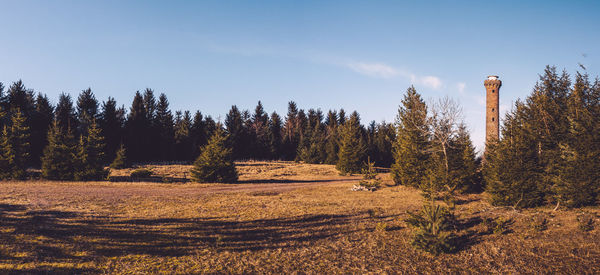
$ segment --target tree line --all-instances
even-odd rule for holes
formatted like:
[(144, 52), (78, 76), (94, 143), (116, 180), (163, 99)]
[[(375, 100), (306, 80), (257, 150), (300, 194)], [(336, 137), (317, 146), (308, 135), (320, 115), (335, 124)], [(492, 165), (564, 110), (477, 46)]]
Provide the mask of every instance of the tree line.
[(484, 168), (487, 190), (491, 195), (493, 203), (518, 207), (529, 207), (548, 204), (564, 205), (570, 207), (577, 207), (596, 204), (600, 201), (600, 82), (597, 77), (593, 82), (586, 73), (577, 72), (574, 79), (565, 71), (558, 73), (556, 67), (547, 67), (530, 95), (524, 100), (518, 100), (506, 115), (501, 128), (501, 139), (488, 145)]
[[(200, 112), (181, 111), (171, 112), (166, 94), (162, 93), (156, 98), (153, 89), (135, 93), (130, 107), (119, 106), (112, 96), (101, 104), (89, 88), (80, 93), (75, 102), (69, 94), (60, 94), (56, 105), (51, 104), (47, 96), (29, 89), (19, 80), (6, 89), (0, 82), (0, 132), (2, 152), (0, 156), (1, 178), (23, 179), (27, 167), (41, 167), (44, 177), (54, 179), (78, 179), (101, 178), (100, 168), (118, 158), (137, 163), (150, 162), (191, 162), (200, 155), (200, 150), (217, 130), (222, 129), (227, 137), (226, 145), (232, 149), (232, 155), (235, 160), (249, 159), (264, 160), (293, 160), (314, 163), (338, 164), (340, 152), (347, 154), (351, 146), (354, 153), (351, 160), (341, 166), (345, 172), (360, 172), (359, 166), (369, 157), (380, 166), (389, 167), (393, 161), (391, 149), (396, 136), (393, 124), (372, 122), (366, 127), (361, 124), (358, 112), (347, 115), (344, 110), (330, 110), (326, 115), (319, 109), (300, 110), (294, 102), (289, 102), (287, 115), (283, 118), (275, 112), (268, 114), (260, 101), (252, 113), (234, 106), (228, 112), (223, 123), (216, 122), (211, 116), (205, 116)], [(349, 143), (342, 143), (344, 135), (356, 139)], [(84, 175), (77, 176), (80, 169)]]

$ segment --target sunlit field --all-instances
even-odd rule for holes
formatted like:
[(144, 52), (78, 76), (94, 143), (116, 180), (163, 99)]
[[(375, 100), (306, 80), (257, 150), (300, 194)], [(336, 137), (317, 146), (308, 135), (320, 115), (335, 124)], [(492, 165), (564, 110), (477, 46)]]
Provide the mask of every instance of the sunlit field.
[[(458, 221), (455, 227), (462, 243), (457, 252), (436, 257), (413, 248), (410, 243), (412, 229), (406, 226), (407, 211), (418, 211), (423, 203), (418, 190), (401, 186), (387, 186), (376, 192), (350, 192), (361, 176), (339, 176), (333, 166), (299, 164), (291, 162), (237, 162), (240, 179), (238, 184), (201, 184), (189, 182), (189, 165), (149, 165), (145, 167), (155, 172), (149, 182), (127, 180), (132, 169), (112, 171), (113, 180), (124, 180), (120, 182), (52, 182), (48, 181), (2, 182), (0, 186), (0, 272), (127, 273), (215, 273), (435, 273), (462, 272), (525, 273), (600, 273), (600, 224), (598, 207), (572, 210), (545, 208), (522, 210), (493, 207), (486, 202), (486, 194), (462, 195), (456, 207)], [(577, 217), (583, 212), (594, 215), (595, 228), (590, 231), (581, 230)], [(486, 221), (499, 218), (508, 219), (507, 232), (497, 233)], [(386, 184), (392, 184), (388, 174), (380, 174)]]

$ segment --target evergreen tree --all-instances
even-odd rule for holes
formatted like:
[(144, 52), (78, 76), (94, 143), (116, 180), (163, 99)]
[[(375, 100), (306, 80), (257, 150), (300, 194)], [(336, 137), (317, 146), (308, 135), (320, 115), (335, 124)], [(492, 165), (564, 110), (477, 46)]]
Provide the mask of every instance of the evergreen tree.
[(252, 152), (251, 156), (255, 159), (268, 159), (270, 151), (269, 134), (269, 115), (265, 112), (261, 102), (259, 101), (252, 116), (252, 119), (250, 127), (252, 135), (252, 139), (253, 143), (252, 148)]
[(78, 121), (77, 135), (85, 135), (87, 132), (89, 127), (93, 121), (98, 119), (98, 107), (99, 105), (97, 100), (92, 92), (90, 88), (89, 88), (80, 92), (77, 102), (77, 112), (76, 114)]
[(207, 141), (206, 131), (204, 123), (203, 114), (199, 111), (197, 111), (194, 116), (193, 121), (191, 128), (192, 158), (196, 159), (200, 152), (200, 147), (206, 145)]
[(11, 125), (9, 127), (5, 125), (2, 135), (1, 150), (3, 166), (6, 166), (7, 170), (3, 173), (2, 178), (23, 179), (27, 176), (26, 172), (30, 146), (29, 139), (30, 133), (25, 118), (18, 108), (12, 111)]
[(329, 110), (325, 123), (326, 125), (325, 150), (326, 156), (325, 163), (330, 164), (336, 164), (338, 159), (337, 160), (339, 148), (338, 143), (338, 121), (337, 112)]
[(5, 104), (4, 108), (7, 112), (6, 116), (9, 121), (14, 116), (15, 112), (20, 112), (25, 119), (26, 123), (29, 124), (35, 110), (35, 102), (34, 95), (33, 91), (26, 88), (21, 80), (19, 80), (11, 85), (7, 91), (6, 97), (4, 103)]
[(284, 160), (294, 160), (296, 156), (298, 145), (300, 141), (301, 131), (301, 122), (299, 116), (299, 112), (296, 103), (291, 100), (288, 104), (288, 111), (284, 125), (283, 130), (283, 137), (282, 152)]
[(192, 121), (189, 111), (184, 111), (183, 117), (179, 110), (177, 113), (176, 111), (175, 128), (175, 145), (176, 159), (184, 161), (190, 161), (192, 157), (191, 151), (192, 147), (192, 143), (190, 134)]
[(65, 132), (69, 129), (76, 129), (77, 127), (75, 112), (72, 101), (70, 95), (63, 93), (61, 93), (55, 112), (55, 116), (57, 123), (58, 128)]
[(373, 148), (374, 152), (373, 159), (378, 166), (386, 167), (390, 167), (394, 162), (394, 146), (396, 139), (396, 129), (392, 123), (388, 123), (382, 122), (381, 124), (377, 125), (375, 135), (373, 142)]
[(125, 147), (123, 143), (121, 143), (118, 150), (117, 149), (116, 155), (113, 161), (110, 166), (110, 168), (115, 169), (121, 169), (128, 168), (129, 166), (126, 155), (126, 151)]
[(156, 125), (159, 143), (159, 147), (155, 147), (159, 150), (159, 155), (161, 160), (171, 160), (175, 157), (173, 153), (174, 147), (174, 125), (173, 116), (169, 108), (169, 103), (165, 94), (163, 92), (159, 97), (156, 109)]
[(450, 150), (449, 158), (450, 172), (450, 188), (462, 191), (482, 191), (481, 178), (478, 168), (480, 164), (476, 155), (475, 148), (472, 143), (466, 125), (460, 123), (456, 137), (453, 138), (449, 146)]
[(107, 101), (103, 102), (102, 109), (98, 123), (103, 134), (105, 142), (105, 157), (104, 161), (107, 163), (114, 159), (119, 146), (123, 141), (123, 135), (124, 133), (123, 128), (125, 124), (125, 113), (123, 107), (117, 109), (117, 103), (113, 97), (109, 97)]
[(161, 147), (158, 129), (158, 123), (156, 120), (157, 105), (153, 90), (148, 88), (144, 91), (143, 98), (143, 103), (146, 117), (145, 120), (147, 124), (146, 135), (145, 139), (147, 148), (144, 160), (147, 161), (155, 161), (160, 159), (160, 150), (157, 150), (157, 148)]
[(600, 184), (600, 143), (599, 129), (600, 119), (597, 112), (600, 98), (595, 95), (589, 81), (588, 76), (577, 73), (574, 86), (568, 98), (567, 106), (568, 110), (567, 117), (570, 125), (567, 139), (559, 142), (560, 158), (558, 162), (558, 176), (553, 180), (552, 190), (558, 202), (569, 207), (578, 207), (596, 204)]
[(247, 157), (246, 152), (249, 140), (244, 118), (239, 110), (237, 106), (233, 105), (230, 110), (225, 119), (225, 125), (233, 152), (234, 159), (241, 159)]
[(226, 142), (227, 138), (222, 130), (217, 130), (206, 145), (202, 148), (200, 156), (197, 158), (191, 171), (192, 178), (198, 182), (215, 182), (232, 183), (237, 181), (238, 175), (233, 160), (233, 153), (231, 148), (226, 146)]
[(136, 162), (148, 160), (148, 151), (153, 149), (149, 147), (148, 132), (150, 128), (150, 123), (147, 116), (143, 98), (139, 91), (135, 94), (126, 124), (127, 133), (126, 140), (126, 147), (128, 148), (130, 160)]
[(399, 109), (396, 123), (397, 127), (397, 138), (394, 147), (394, 155), (395, 162), (392, 166), (391, 170), (392, 178), (396, 184), (401, 184), (409, 186), (418, 186), (425, 178), (428, 155), (427, 151), (429, 147), (428, 136), (428, 131), (427, 106), (418, 93), (415, 88), (411, 86), (407, 90)]
[(12, 156), (13, 158), (12, 151), (13, 151), (12, 146), (10, 142), (9, 135), (8, 126), (4, 124), (3, 129), (0, 133), (0, 180), (10, 179), (11, 177), (12, 168), (10, 164), (12, 161)]
[(30, 163), (37, 166), (41, 165), (41, 157), (43, 153), (43, 150), (47, 144), (47, 134), (54, 118), (54, 110), (47, 97), (47, 96), (40, 93), (37, 97), (35, 103), (35, 111), (30, 124), (31, 130), (31, 154)]
[(93, 119), (91, 123), (87, 128), (87, 132), (85, 136), (81, 136), (78, 148), (77, 161), (77, 169), (74, 174), (75, 180), (81, 181), (100, 180), (106, 177), (103, 163), (104, 157), (104, 139), (101, 134), (101, 130)]
[(74, 178), (75, 164), (76, 156), (77, 158), (76, 145), (71, 129), (64, 130), (60, 129), (58, 120), (55, 120), (52, 126), (49, 130), (48, 137), (48, 144), (44, 150), (44, 153), (42, 157), (42, 177), (46, 179), (57, 180), (73, 180)]
[(282, 122), (280, 117), (275, 111), (271, 115), (269, 122), (269, 130), (268, 134), (269, 146), (270, 158), (275, 160), (283, 158), (282, 157)]
[(366, 145), (361, 130), (360, 119), (358, 113), (355, 111), (345, 123), (340, 128), (340, 144), (338, 156), (338, 161), (335, 167), (343, 174), (361, 173), (364, 161), (366, 157)]
[(525, 115), (530, 112), (524, 103), (517, 101), (513, 110), (506, 114), (502, 128), (502, 140), (486, 145), (484, 172), (486, 189), (490, 195), (492, 203), (496, 205), (508, 205), (516, 207), (530, 207), (539, 205), (544, 201), (545, 188), (540, 180), (540, 176), (543, 172), (543, 168), (538, 164), (538, 147), (530, 145), (536, 144), (536, 135), (532, 129), (526, 126), (529, 118)]

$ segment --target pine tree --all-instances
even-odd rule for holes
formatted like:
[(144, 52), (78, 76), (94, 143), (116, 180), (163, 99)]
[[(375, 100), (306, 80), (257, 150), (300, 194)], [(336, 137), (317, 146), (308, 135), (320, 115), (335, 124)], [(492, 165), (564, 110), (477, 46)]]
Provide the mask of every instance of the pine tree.
[(456, 137), (453, 138), (449, 146), (450, 150), (449, 159), (450, 170), (449, 180), (450, 188), (460, 191), (482, 191), (481, 176), (478, 170), (479, 162), (476, 155), (475, 148), (472, 143), (466, 125), (460, 123)]
[(506, 114), (502, 128), (502, 140), (486, 145), (484, 172), (486, 190), (490, 195), (492, 204), (499, 205), (507, 205), (517, 207), (527, 207), (538, 206), (543, 202), (546, 189), (540, 179), (544, 169), (539, 164), (538, 159), (539, 147), (530, 145), (536, 144), (536, 135), (532, 128), (527, 126), (529, 119), (526, 115), (529, 111), (524, 103), (517, 101), (513, 110)]
[(358, 113), (355, 111), (340, 129), (340, 146), (338, 156), (338, 161), (336, 165), (337, 170), (339, 170), (341, 174), (345, 174), (360, 173), (362, 169), (364, 161), (366, 157), (366, 145), (361, 130), (360, 119)]
[(10, 164), (12, 161), (12, 147), (9, 138), (8, 126), (4, 125), (3, 129), (0, 133), (0, 180), (9, 179), (11, 178), (11, 174), (12, 168)]
[(76, 166), (77, 169), (74, 174), (75, 180), (81, 181), (100, 180), (106, 177), (106, 174), (103, 163), (104, 157), (104, 139), (101, 134), (101, 132), (94, 119), (87, 128), (88, 130), (85, 136), (81, 136), (78, 148), (77, 160), (78, 162)]
[(192, 123), (190, 113), (189, 111), (185, 111), (183, 114), (179, 111), (176, 112), (174, 135), (175, 133), (175, 145), (176, 159), (183, 161), (188, 161), (192, 160), (192, 155), (191, 148), (192, 150), (191, 127)]
[(201, 112), (197, 111), (194, 116), (190, 131), (191, 135), (191, 152), (192, 152), (191, 156), (194, 160), (199, 155), (200, 151), (200, 147), (206, 145), (207, 141), (206, 133), (203, 116)]
[(40, 93), (37, 97), (35, 103), (35, 111), (30, 124), (31, 130), (31, 153), (30, 164), (38, 166), (41, 164), (41, 157), (43, 153), (43, 150), (47, 144), (47, 134), (54, 118), (54, 110), (47, 97), (47, 96)]
[(16, 179), (23, 179), (27, 176), (26, 172), (29, 155), (29, 151), (30, 147), (29, 138), (30, 137), (29, 128), (26, 123), (25, 118), (19, 109), (12, 111), (13, 115), (12, 115), (10, 127), (6, 126), (4, 127), (2, 135), (2, 143), (1, 145), (3, 162), (7, 169), (2, 177)]
[(42, 177), (46, 179), (57, 180), (74, 180), (75, 162), (77, 156), (76, 145), (71, 129), (62, 130), (59, 125), (58, 120), (55, 120), (48, 133), (48, 144), (44, 150), (44, 153), (42, 157)]
[(72, 100), (70, 95), (63, 93), (61, 93), (55, 112), (55, 116), (57, 123), (58, 128), (65, 132), (69, 129), (77, 129), (77, 122), (74, 109)]
[(325, 123), (326, 125), (325, 150), (326, 158), (324, 163), (331, 164), (336, 164), (338, 159), (339, 146), (338, 143), (339, 138), (338, 135), (338, 123), (337, 112), (329, 110)]
[(160, 145), (156, 148), (160, 151), (159, 154), (161, 160), (170, 160), (174, 159), (175, 155), (173, 154), (174, 146), (174, 125), (173, 116), (169, 108), (169, 103), (167, 98), (165, 94), (161, 93), (157, 104), (156, 111), (156, 125), (158, 134), (159, 144)]
[(7, 119), (9, 120), (14, 116), (16, 111), (21, 112), (21, 116), (25, 117), (26, 122), (28, 125), (35, 111), (35, 103), (34, 92), (26, 88), (21, 80), (19, 80), (11, 85), (7, 91), (4, 108), (7, 113)]
[(269, 146), (269, 115), (265, 112), (261, 102), (259, 101), (252, 116), (252, 119), (250, 127), (253, 141), (251, 152), (251, 157), (255, 159), (268, 159), (270, 151)]
[(397, 123), (397, 138), (394, 147), (394, 156), (395, 162), (392, 166), (391, 172), (394, 183), (417, 187), (425, 178), (428, 155), (427, 151), (429, 147), (428, 136), (428, 131), (427, 106), (418, 93), (415, 88), (411, 86), (407, 90), (400, 107), (398, 111)]
[(284, 160), (294, 160), (296, 156), (298, 145), (300, 141), (301, 131), (301, 122), (299, 118), (299, 112), (296, 103), (291, 100), (288, 104), (288, 111), (283, 128), (283, 135), (282, 152)]
[(600, 183), (600, 170), (600, 138), (597, 133), (600, 118), (594, 114), (594, 108), (598, 107), (600, 98), (595, 98), (587, 76), (577, 73), (576, 80), (568, 99), (568, 110), (567, 117), (570, 125), (568, 138), (559, 144), (560, 156), (558, 164), (558, 175), (553, 182), (552, 190), (558, 202), (569, 207), (578, 207), (596, 204)]
[(249, 137), (248, 132), (245, 126), (245, 120), (242, 114), (237, 107), (238, 106), (233, 105), (230, 110), (225, 119), (225, 126), (227, 130), (229, 141), (233, 150), (234, 159), (241, 159), (247, 157), (247, 153)]
[(198, 182), (213, 182), (232, 183), (237, 181), (238, 175), (233, 160), (233, 156), (232, 149), (226, 146), (226, 142), (227, 138), (221, 130), (217, 130), (206, 145), (202, 148), (200, 156), (197, 158), (191, 171), (192, 178)]
[(77, 100), (77, 110), (76, 114), (78, 121), (77, 135), (84, 135), (88, 132), (88, 128), (94, 120), (98, 120), (98, 102), (90, 88), (88, 88), (80, 93)]
[(117, 109), (117, 103), (113, 97), (109, 97), (107, 101), (103, 102), (102, 109), (98, 123), (105, 139), (105, 163), (108, 163), (115, 158), (116, 152), (123, 141), (124, 130), (123, 130), (125, 123), (125, 113), (123, 107)]
[(268, 129), (269, 150), (270, 154), (269, 155), (271, 159), (277, 160), (282, 158), (282, 122), (280, 116), (275, 112), (273, 112), (270, 117)]
[(118, 150), (117, 149), (116, 155), (113, 161), (110, 166), (110, 168), (115, 169), (124, 169), (129, 167), (129, 166), (126, 155), (126, 151), (125, 147), (123, 143), (121, 143)]
[(135, 95), (132, 103), (126, 124), (127, 133), (126, 140), (126, 146), (128, 149), (130, 160), (136, 162), (143, 161), (147, 161), (148, 157), (148, 151), (154, 149), (149, 146), (148, 132), (150, 128), (150, 122), (146, 113), (146, 107), (141, 93), (138, 91)]

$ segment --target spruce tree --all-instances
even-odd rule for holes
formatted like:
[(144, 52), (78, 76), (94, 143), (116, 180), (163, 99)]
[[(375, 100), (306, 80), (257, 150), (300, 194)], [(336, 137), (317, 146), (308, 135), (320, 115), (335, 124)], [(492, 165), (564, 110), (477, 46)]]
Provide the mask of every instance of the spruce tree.
[(259, 101), (252, 116), (251, 126), (250, 127), (252, 135), (253, 144), (252, 145), (252, 152), (251, 156), (255, 159), (266, 159), (270, 156), (269, 131), (269, 115), (265, 112), (261, 102)]
[(54, 110), (47, 96), (40, 93), (37, 97), (35, 103), (35, 111), (30, 123), (31, 131), (31, 154), (30, 163), (38, 167), (41, 163), (41, 157), (43, 153), (43, 150), (47, 144), (47, 134), (54, 118)]
[(104, 168), (104, 139), (101, 134), (101, 132), (94, 119), (86, 130), (88, 130), (85, 136), (81, 136), (78, 148), (76, 171), (74, 175), (75, 180), (81, 181), (100, 180), (106, 177), (106, 174)]
[(76, 144), (71, 129), (63, 130), (61, 129), (57, 120), (55, 120), (48, 133), (48, 144), (44, 150), (44, 153), (42, 157), (42, 177), (46, 179), (55, 180), (73, 180), (77, 156)]
[(69, 129), (77, 129), (77, 122), (75, 114), (75, 111), (73, 107), (73, 103), (70, 95), (63, 93), (60, 94), (58, 103), (55, 110), (55, 120), (56, 118), (58, 128), (65, 132)]
[(110, 165), (110, 168), (115, 169), (124, 169), (129, 167), (129, 166), (126, 155), (126, 151), (125, 147), (123, 143), (121, 143), (118, 150), (117, 149), (116, 155), (114, 159)]
[(19, 179), (23, 179), (27, 176), (26, 172), (29, 155), (30, 144), (29, 141), (30, 133), (24, 117), (19, 109), (12, 111), (13, 115), (12, 115), (10, 127), (6, 126), (4, 127), (2, 135), (2, 158), (4, 163), (7, 167), (7, 170), (3, 173), (5, 178)]
[(84, 135), (88, 132), (88, 128), (94, 120), (98, 120), (98, 102), (90, 88), (82, 91), (78, 96), (76, 110), (77, 110), (76, 114), (78, 121), (77, 135)]
[(413, 86), (407, 89), (399, 109), (396, 123), (397, 127), (397, 137), (394, 146), (394, 157), (395, 161), (391, 168), (391, 172), (392, 178), (396, 184), (401, 184), (409, 186), (418, 186), (425, 178), (429, 144), (428, 137), (428, 131), (427, 106)]
[(232, 183), (237, 181), (238, 175), (233, 160), (233, 153), (231, 148), (227, 146), (226, 137), (222, 130), (217, 130), (214, 135), (210, 139), (208, 144), (202, 147), (201, 153), (194, 163), (191, 173), (193, 180), (199, 182), (211, 182)]
[(451, 141), (449, 148), (450, 148), (449, 161), (450, 168), (449, 183), (450, 187), (459, 191), (482, 191), (481, 178), (478, 170), (479, 164), (476, 154), (475, 148), (472, 143), (466, 125), (460, 123), (457, 134)]
[(324, 163), (331, 164), (336, 164), (338, 159), (339, 146), (338, 143), (339, 138), (338, 137), (338, 123), (337, 112), (329, 110), (325, 123), (326, 125), (325, 150), (326, 158)]
[(358, 113), (355, 111), (340, 129), (340, 145), (338, 155), (338, 161), (336, 165), (337, 170), (339, 170), (341, 174), (345, 174), (360, 173), (363, 167), (363, 162), (366, 157), (366, 145), (361, 130), (360, 119)]
[(273, 112), (270, 117), (268, 129), (269, 150), (270, 154), (269, 155), (271, 159), (277, 160), (282, 158), (282, 122), (280, 116), (275, 112)]
[(192, 123), (190, 113), (191, 112), (187, 111), (182, 115), (180, 111), (176, 112), (175, 131), (175, 145), (176, 159), (183, 161), (192, 161), (192, 149), (191, 126)]
[(11, 151), (12, 153), (12, 147), (9, 138), (8, 126), (4, 125), (2, 130), (0, 133), (0, 180), (9, 179), (11, 178), (11, 166), (8, 164), (12, 161), (11, 157), (12, 157)]
[(173, 153), (174, 147), (174, 124), (172, 112), (169, 108), (169, 103), (167, 98), (165, 94), (161, 93), (157, 104), (156, 111), (156, 115), (155, 119), (159, 143), (158, 147), (160, 159), (164, 161), (167, 160), (171, 160), (175, 157)]
[(300, 141), (301, 131), (301, 122), (299, 118), (299, 112), (296, 103), (291, 100), (288, 104), (288, 110), (283, 128), (283, 135), (282, 152), (284, 160), (294, 160), (296, 156), (298, 145)]
[(125, 122), (125, 117), (124, 108), (117, 108), (117, 103), (113, 97), (109, 97), (107, 101), (103, 102), (102, 109), (98, 123), (105, 140), (105, 162), (108, 163), (113, 160), (119, 147), (123, 140), (124, 133), (123, 129)]
[(594, 111), (598, 106), (600, 98), (595, 97), (587, 75), (577, 73), (575, 83), (568, 99), (568, 110), (567, 117), (570, 124), (568, 138), (559, 144), (560, 157), (558, 165), (558, 174), (553, 183), (552, 190), (555, 195), (557, 202), (569, 207), (578, 207), (596, 204), (600, 183), (600, 143), (600, 137), (597, 132), (600, 119)]
[(227, 130), (229, 141), (233, 150), (234, 159), (239, 159), (246, 158), (247, 154), (249, 137), (247, 129), (246, 129), (244, 117), (237, 107), (238, 106), (233, 105), (230, 110), (225, 119), (225, 126)]
[(126, 137), (126, 144), (129, 154), (130, 160), (134, 162), (147, 161), (149, 155), (148, 151), (154, 149), (149, 147), (148, 132), (150, 128), (150, 122), (146, 113), (146, 107), (144, 104), (144, 100), (141, 93), (137, 91), (134, 97), (127, 120), (126, 125), (127, 134)]

